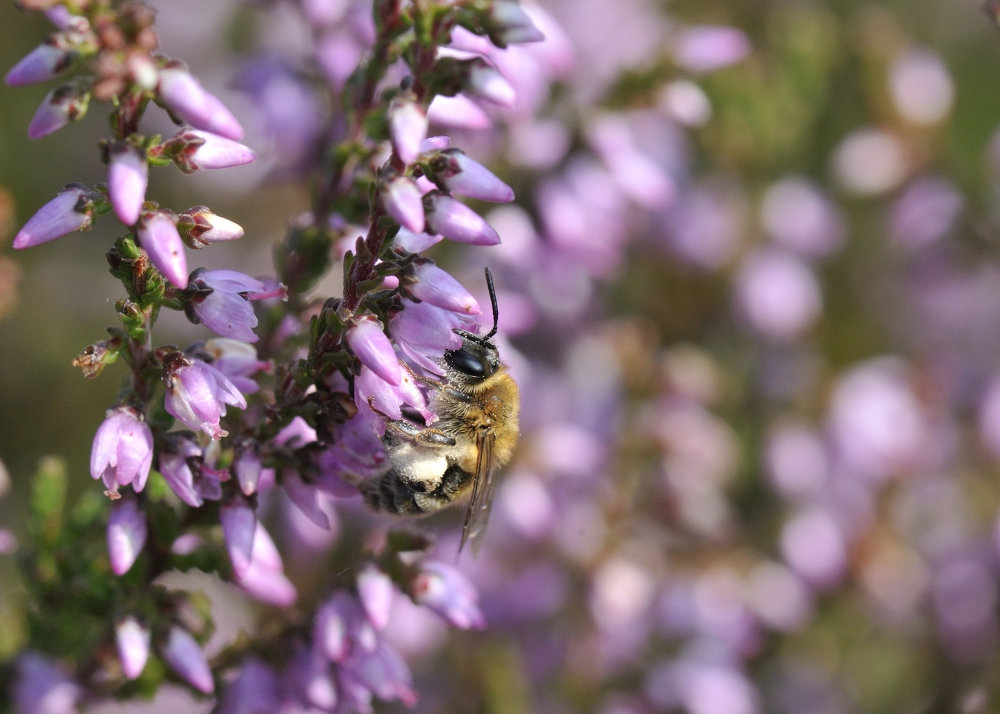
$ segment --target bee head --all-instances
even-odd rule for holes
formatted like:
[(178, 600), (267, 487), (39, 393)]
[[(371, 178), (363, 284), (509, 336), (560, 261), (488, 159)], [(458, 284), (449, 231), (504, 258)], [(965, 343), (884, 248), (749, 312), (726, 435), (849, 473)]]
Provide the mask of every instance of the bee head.
[(473, 382), (481, 381), (495, 374), (500, 367), (499, 353), (496, 347), (490, 340), (497, 333), (498, 321), (498, 307), (491, 272), (487, 267), (485, 272), (492, 308), (493, 326), (490, 332), (483, 337), (460, 329), (453, 330), (462, 338), (462, 348), (445, 351), (445, 363), (456, 372)]

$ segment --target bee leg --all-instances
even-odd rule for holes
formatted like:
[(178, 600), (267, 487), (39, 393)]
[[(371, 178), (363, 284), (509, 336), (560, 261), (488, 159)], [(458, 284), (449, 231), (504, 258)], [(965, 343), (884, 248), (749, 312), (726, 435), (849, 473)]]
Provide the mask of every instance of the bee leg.
[(403, 420), (395, 420), (387, 423), (387, 430), (391, 430), (395, 436), (422, 446), (435, 447), (442, 447), (455, 446), (457, 442), (454, 438), (432, 427), (422, 427)]

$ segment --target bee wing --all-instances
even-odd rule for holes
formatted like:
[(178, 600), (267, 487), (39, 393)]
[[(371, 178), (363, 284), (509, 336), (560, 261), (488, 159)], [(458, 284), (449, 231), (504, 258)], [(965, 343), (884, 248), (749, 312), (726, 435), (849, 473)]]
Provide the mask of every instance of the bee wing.
[(478, 438), (478, 455), (471, 498), (464, 522), (459, 553), (468, 541), (472, 545), (473, 556), (477, 555), (488, 522), (495, 491), (497, 470), (494, 455), (495, 437), (490, 433)]

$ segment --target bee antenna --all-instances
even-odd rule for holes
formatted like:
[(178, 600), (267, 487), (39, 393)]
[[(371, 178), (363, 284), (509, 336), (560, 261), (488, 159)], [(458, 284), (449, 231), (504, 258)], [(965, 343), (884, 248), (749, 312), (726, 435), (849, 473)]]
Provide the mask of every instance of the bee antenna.
[(485, 340), (489, 340), (498, 332), (498, 305), (491, 270), (487, 266), (484, 270), (492, 307), (493, 323), (492, 330), (482, 338)]

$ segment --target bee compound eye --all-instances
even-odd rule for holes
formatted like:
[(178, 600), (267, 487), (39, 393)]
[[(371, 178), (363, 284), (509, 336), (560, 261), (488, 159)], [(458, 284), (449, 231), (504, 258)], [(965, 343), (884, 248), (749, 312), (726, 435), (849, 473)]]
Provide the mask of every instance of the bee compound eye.
[(482, 377), (486, 375), (486, 367), (480, 358), (464, 348), (459, 350), (450, 350), (445, 353), (445, 359), (448, 364), (455, 369), (463, 373), (471, 376)]

